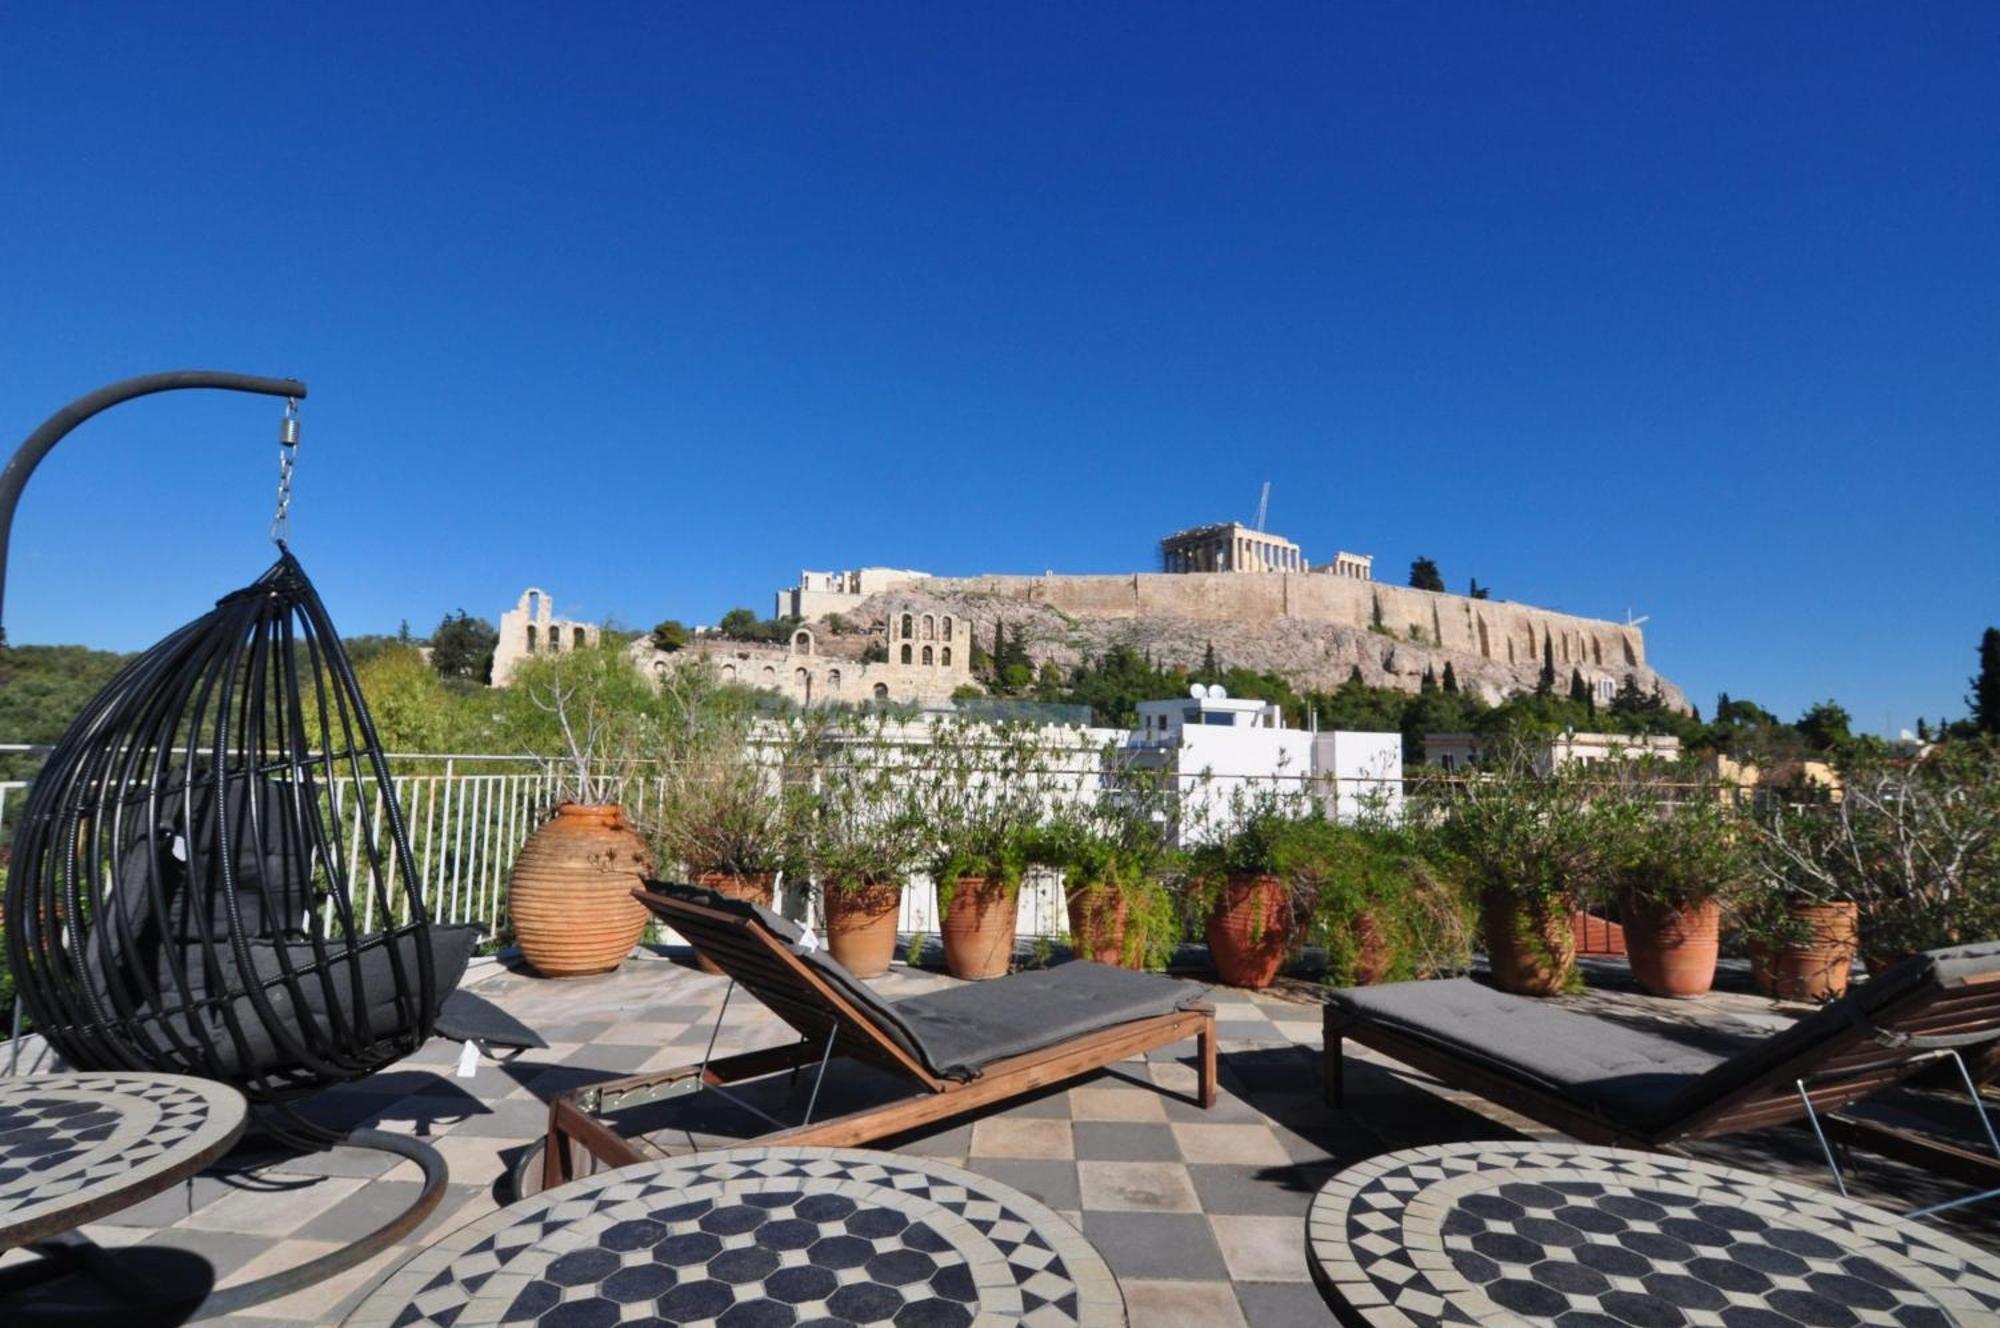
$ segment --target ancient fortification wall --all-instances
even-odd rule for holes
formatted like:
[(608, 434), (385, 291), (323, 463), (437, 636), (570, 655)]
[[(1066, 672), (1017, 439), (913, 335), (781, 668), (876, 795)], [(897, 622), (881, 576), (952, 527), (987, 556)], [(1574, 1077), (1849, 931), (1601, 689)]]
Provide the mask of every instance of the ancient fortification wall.
[(1558, 669), (1647, 670), (1643, 633), (1635, 626), (1553, 612), (1507, 601), (1483, 600), (1318, 573), (1159, 573), (1092, 576), (991, 576), (931, 579), (924, 587), (943, 593), (995, 596), (1046, 606), (1061, 613), (1098, 619), (1161, 618), (1248, 625), (1290, 620), (1368, 630), (1377, 625), (1393, 637), (1505, 664), (1539, 667), (1547, 641)]

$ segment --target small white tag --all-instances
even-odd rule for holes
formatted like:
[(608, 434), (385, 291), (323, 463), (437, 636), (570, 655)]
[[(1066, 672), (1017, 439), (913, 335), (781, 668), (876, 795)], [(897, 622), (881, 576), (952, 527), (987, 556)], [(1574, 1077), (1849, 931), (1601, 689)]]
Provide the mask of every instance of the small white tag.
[(809, 952), (818, 951), (820, 944), (812, 928), (802, 926), (800, 938), (798, 942), (799, 949)]
[(177, 861), (185, 863), (187, 859), (185, 837), (177, 834), (172, 840), (171, 849), (172, 857)]
[(456, 1070), (456, 1076), (460, 1078), (474, 1078), (480, 1053), (477, 1043), (469, 1040), (463, 1043)]

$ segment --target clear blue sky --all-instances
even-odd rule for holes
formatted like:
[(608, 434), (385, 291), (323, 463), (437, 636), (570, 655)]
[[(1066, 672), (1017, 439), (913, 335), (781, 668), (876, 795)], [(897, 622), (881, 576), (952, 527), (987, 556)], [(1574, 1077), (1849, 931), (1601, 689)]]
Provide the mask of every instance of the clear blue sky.
[[(582, 617), (708, 621), (811, 568), (883, 563), (947, 572), (1147, 569), (1159, 534), (1198, 521), (1249, 517), (1268, 478), (1271, 524), (1319, 559), (1352, 548), (1396, 580), (1419, 553), (1507, 598), (1609, 617), (1645, 612), (1652, 660), (1707, 709), (1719, 687), (1791, 715), (1830, 694), (1870, 729), (1961, 711), (1979, 630), (2000, 619), (2000, 6), (1978, 5), (1146, 5), (13, 6), (0, 21), (0, 434), (7, 446), (70, 396), (127, 373), (201, 365), (308, 379), (294, 542), (348, 633), (427, 627), (457, 605), (493, 618), (530, 582)], [(184, 395), (127, 406), (73, 436), (36, 477), (16, 532), (7, 624), (14, 640), (140, 647), (263, 565), (277, 403)]]

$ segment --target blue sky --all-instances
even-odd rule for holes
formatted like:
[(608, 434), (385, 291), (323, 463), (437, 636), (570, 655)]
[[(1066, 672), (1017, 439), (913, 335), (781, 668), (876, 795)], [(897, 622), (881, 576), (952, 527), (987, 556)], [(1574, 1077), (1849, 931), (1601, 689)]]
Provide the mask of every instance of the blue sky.
[[(1834, 695), (1872, 730), (1962, 709), (1979, 630), (2000, 619), (2000, 95), (2000, 8), (1988, 5), (555, 5), (14, 7), (0, 23), (0, 432), (8, 445), (69, 397), (126, 373), (201, 365), (308, 380), (293, 540), (348, 633), (426, 627), (455, 606), (494, 618), (530, 582), (581, 616), (708, 621), (811, 568), (883, 563), (947, 572), (1147, 569), (1160, 533), (1205, 520), (1249, 517), (1268, 478), (1271, 523), (1319, 559), (1353, 548), (1395, 580), (1419, 553), (1507, 598), (1610, 617), (1644, 612), (1653, 661), (1707, 708), (1718, 688), (1791, 714)], [(6, 623), (14, 640), (140, 647), (261, 568), (275, 466), (276, 402), (187, 395), (129, 405), (76, 433), (37, 474), (16, 529)]]

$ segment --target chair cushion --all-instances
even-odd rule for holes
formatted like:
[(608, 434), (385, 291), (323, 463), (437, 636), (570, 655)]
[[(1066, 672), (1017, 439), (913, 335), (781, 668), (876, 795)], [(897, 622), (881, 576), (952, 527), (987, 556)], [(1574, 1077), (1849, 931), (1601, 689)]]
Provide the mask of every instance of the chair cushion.
[(1674, 1099), (1726, 1058), (1671, 1038), (1569, 1010), (1544, 1000), (1505, 994), (1465, 978), (1395, 983), (1330, 992), (1333, 1031), (1345, 1024), (1364, 1022), (1390, 1028), (1482, 1068), (1590, 1108), (1614, 1120), (1642, 1127), (1663, 1122)]
[(797, 924), (764, 907), (684, 883), (648, 881), (650, 891), (756, 921), (787, 943), (788, 949), (873, 1022), (885, 1036), (937, 1078), (972, 1079), (993, 1062), (1126, 1022), (1172, 1012), (1201, 1000), (1206, 987), (1153, 974), (1138, 973), (1081, 960), (889, 1002), (835, 961), (824, 948), (804, 946), (805, 933)]

